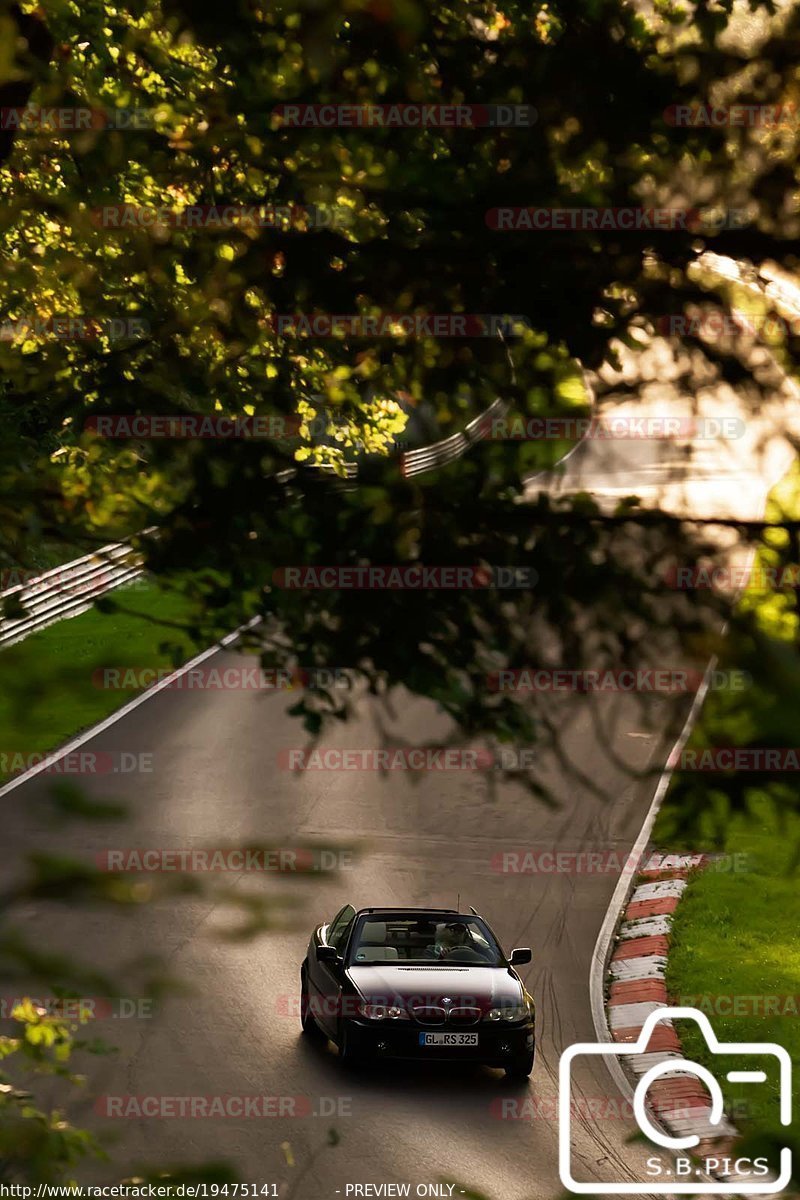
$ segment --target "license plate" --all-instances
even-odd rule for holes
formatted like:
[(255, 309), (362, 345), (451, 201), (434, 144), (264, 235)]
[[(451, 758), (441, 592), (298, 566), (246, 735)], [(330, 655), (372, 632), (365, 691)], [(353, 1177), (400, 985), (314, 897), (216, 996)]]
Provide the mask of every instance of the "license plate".
[(432, 1032), (419, 1034), (419, 1042), (420, 1046), (448, 1046), (453, 1047), (478, 1045), (478, 1033), (471, 1033)]

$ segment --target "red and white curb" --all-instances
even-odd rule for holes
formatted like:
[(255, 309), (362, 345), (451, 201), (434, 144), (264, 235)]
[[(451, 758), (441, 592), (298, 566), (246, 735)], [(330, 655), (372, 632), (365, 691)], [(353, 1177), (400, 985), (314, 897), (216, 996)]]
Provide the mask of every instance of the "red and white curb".
[[(713, 856), (669, 856), (653, 855), (641, 873), (642, 882), (635, 888), (625, 908), (608, 965), (607, 1027), (611, 1040), (618, 1043), (637, 1043), (648, 1019), (660, 1009), (670, 1007), (666, 987), (666, 973), (673, 916), (692, 871), (704, 868)], [(674, 1063), (674, 1067), (652, 1082), (648, 1090), (646, 1103), (658, 1125), (673, 1137), (695, 1136), (698, 1140), (693, 1152), (698, 1159), (732, 1160), (739, 1131), (725, 1116), (718, 1122), (712, 1122), (710, 1096), (700, 1079), (691, 1071), (672, 1021), (666, 1017), (656, 1024), (643, 1052), (627, 1055), (624, 1062), (637, 1080), (663, 1061)], [(744, 1200), (753, 1195), (751, 1178), (721, 1171), (714, 1174), (712, 1180), (725, 1185)]]
[[(608, 1024), (613, 1042), (636, 1043), (648, 1018), (656, 1011), (669, 1006), (665, 979), (673, 916), (692, 870), (701, 869), (708, 862), (706, 856), (653, 856), (640, 874), (644, 881), (635, 888), (625, 910), (609, 965)], [(738, 1130), (725, 1119), (718, 1123), (711, 1122), (711, 1100), (698, 1076), (681, 1072), (682, 1044), (671, 1021), (666, 1018), (656, 1025), (644, 1052), (625, 1058), (633, 1074), (639, 1078), (661, 1061), (675, 1061), (675, 1069), (654, 1080), (648, 1092), (648, 1104), (659, 1124), (675, 1137), (694, 1135), (700, 1139), (696, 1152), (700, 1157), (728, 1155)]]
[[(617, 1031), (626, 1029), (624, 1024), (609, 1028), (609, 1010), (635, 1004), (653, 1004), (657, 1009), (668, 1006), (665, 979), (672, 917), (687, 886), (688, 871), (702, 863), (693, 858), (676, 856), (650, 858), (644, 871), (636, 873), (636, 868), (645, 858), (656, 819), (667, 792), (674, 766), (686, 744), (704, 702), (717, 659), (710, 659), (703, 682), (697, 693), (680, 734), (660, 776), (649, 809), (629, 857), (631, 872), (622, 872), (599, 931), (589, 970), (589, 997), (596, 1037), (599, 1044), (619, 1042)], [(692, 1132), (702, 1139), (696, 1150), (701, 1156), (713, 1141), (702, 1136), (709, 1109), (708, 1098), (703, 1091), (701, 1107), (692, 1112), (692, 1105), (701, 1099), (691, 1089), (693, 1077), (677, 1069), (685, 1060), (680, 1049), (649, 1049), (645, 1054), (627, 1056), (639, 1077), (662, 1060), (676, 1060), (676, 1075), (662, 1077), (662, 1082), (673, 1084), (664, 1111), (653, 1111), (653, 1120), (668, 1132), (668, 1114), (678, 1117), (678, 1099), (692, 1114)], [(632, 1104), (635, 1086), (614, 1055), (602, 1059), (621, 1094)], [(753, 1196), (752, 1181), (735, 1176), (703, 1176), (696, 1180), (707, 1185), (724, 1182), (727, 1190), (743, 1197)], [(657, 920), (666, 924), (666, 933), (651, 930), (642, 935), (636, 921)], [(625, 1022), (634, 1020), (632, 1008), (620, 1015)], [(638, 881), (643, 874), (647, 878), (632, 890), (632, 878)], [(684, 1080), (689, 1083), (685, 1096), (679, 1093)], [(664, 1020), (667, 1031), (667, 1038), (676, 1031)], [(631, 1029), (644, 1025), (637, 1015)]]

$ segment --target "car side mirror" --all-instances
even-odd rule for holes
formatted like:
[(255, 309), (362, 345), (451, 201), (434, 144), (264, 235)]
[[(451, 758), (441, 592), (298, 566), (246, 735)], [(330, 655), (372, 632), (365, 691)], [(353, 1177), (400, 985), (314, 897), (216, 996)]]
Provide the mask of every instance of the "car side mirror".
[(512, 950), (510, 957), (510, 965), (515, 966), (526, 964), (532, 962), (532, 952), (530, 948), (516, 948)]
[(334, 965), (341, 961), (340, 957), (335, 947), (326, 945), (320, 945), (317, 949), (316, 953), (317, 961), (323, 963), (327, 963)]

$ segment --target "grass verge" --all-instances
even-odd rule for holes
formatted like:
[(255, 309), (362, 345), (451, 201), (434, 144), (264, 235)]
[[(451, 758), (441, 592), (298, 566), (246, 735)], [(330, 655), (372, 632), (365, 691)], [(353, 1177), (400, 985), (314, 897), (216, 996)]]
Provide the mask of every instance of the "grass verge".
[[(695, 1007), (708, 1014), (718, 1039), (733, 1042), (775, 1042), (787, 1048), (793, 1061), (795, 1082), (800, 1076), (800, 879), (797, 872), (800, 842), (800, 783), (790, 774), (747, 789), (745, 806), (730, 811), (709, 782), (702, 809), (694, 815), (692, 836), (687, 844), (680, 833), (686, 815), (671, 789), (654, 830), (653, 843), (666, 850), (723, 850), (730, 858), (731, 870), (707, 870), (693, 875), (676, 914), (666, 982), (671, 1001)], [(798, 745), (786, 740), (786, 682), (775, 673), (774, 686), (753, 680), (742, 693), (711, 691), (687, 748), (754, 742), (767, 731), (775, 731), (773, 745)], [(756, 556), (751, 584), (740, 600), (740, 610), (751, 614), (777, 656), (769, 661), (791, 672), (798, 638), (797, 596), (790, 590), (763, 586), (769, 570), (786, 563), (787, 533), (771, 530)], [(791, 1143), (800, 1150), (796, 1129), (790, 1134), (779, 1125), (777, 1064), (758, 1064), (769, 1073), (767, 1085), (735, 1084), (723, 1087), (734, 1119), (750, 1149)], [(770, 495), (766, 514), (771, 521), (800, 514), (800, 469), (796, 464)], [(714, 1070), (720, 1067), (695, 1028), (688, 1022), (680, 1031), (686, 1055)], [(795, 705), (800, 701), (796, 671), (792, 683)], [(743, 1056), (737, 1067), (753, 1067), (753, 1060)]]
[[(755, 800), (749, 814), (732, 818), (725, 848), (733, 864), (742, 863), (742, 870), (709, 870), (695, 875), (676, 913), (667, 979), (671, 1002), (694, 1007), (707, 1014), (719, 1040), (734, 1042), (775, 1042), (789, 1050), (796, 1076), (800, 1066), (800, 935), (798, 931), (798, 880), (793, 861), (800, 834), (800, 815), (777, 814), (770, 799)], [(748, 1136), (781, 1139), (777, 1063), (749, 1063), (767, 1071), (767, 1085), (733, 1084), (723, 1086), (736, 1125)], [(680, 1031), (687, 1056), (719, 1072), (719, 1066), (696, 1028), (687, 1022)], [(741, 1070), (748, 1069), (748, 1058), (744, 1056), (734, 1064)]]
[(142, 689), (112, 690), (99, 686), (94, 672), (103, 667), (167, 668), (187, 660), (198, 648), (185, 627), (191, 616), (190, 601), (180, 593), (164, 590), (155, 583), (141, 581), (113, 592), (113, 601), (122, 611), (104, 612), (97, 608), (59, 622), (0, 652), (0, 781), (18, 772), (24, 758), (50, 751), (119, 708)]

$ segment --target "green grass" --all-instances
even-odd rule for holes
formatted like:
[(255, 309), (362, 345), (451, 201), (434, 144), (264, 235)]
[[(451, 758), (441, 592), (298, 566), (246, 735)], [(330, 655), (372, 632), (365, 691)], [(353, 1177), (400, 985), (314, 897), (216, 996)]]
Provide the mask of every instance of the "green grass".
[[(800, 874), (797, 867), (800, 842), (800, 783), (789, 773), (767, 791), (754, 788), (748, 793), (746, 810), (731, 812), (711, 793), (714, 781), (710, 776), (707, 807), (695, 815), (691, 849), (719, 849), (741, 857), (742, 871), (705, 870), (693, 875), (676, 914), (667, 975), (669, 998), (705, 1010), (719, 1039), (731, 1041), (773, 1041), (787, 1048), (794, 1063), (795, 1094), (800, 1076)], [(724, 691), (710, 693), (688, 748), (704, 746), (710, 731), (721, 744), (764, 727), (765, 711), (774, 727), (776, 713), (768, 714), (763, 680), (736, 696)], [(778, 1120), (778, 1087), (775, 1067), (769, 1067), (769, 1085), (725, 1085), (724, 1092), (732, 1101), (735, 1121), (751, 1145), (760, 1146), (786, 1138)], [(741, 611), (753, 614), (761, 631), (793, 653), (798, 635), (798, 623), (793, 593), (768, 591), (760, 581), (741, 597)], [(796, 463), (771, 494), (766, 515), (772, 520), (800, 512), (800, 470)], [(681, 850), (681, 813), (669, 794), (659, 816), (652, 840), (660, 849)], [(714, 1070), (714, 1058), (689, 1022), (680, 1028), (686, 1054)], [(758, 551), (755, 567), (778, 566), (778, 550), (787, 540), (781, 531), (768, 534), (768, 544)], [(740, 1012), (727, 1013), (722, 1010), (732, 997), (739, 997)], [(777, 679), (772, 703), (778, 710), (787, 698), (778, 698)], [(795, 731), (794, 741), (782, 740), (785, 746), (800, 744)], [(766, 1004), (778, 1004), (778, 1011), (765, 1011)], [(719, 827), (725, 828), (721, 845)], [(746, 1058), (736, 1065), (746, 1068)]]
[(30, 549), (26, 557), (26, 565), (24, 569), (15, 564), (7, 566), (3, 569), (11, 573), (18, 569), (24, 579), (33, 571), (43, 572), (62, 565), (78, 558), (90, 552), (90, 548), (68, 541), (61, 542), (43, 541)]
[[(751, 812), (731, 819), (726, 847), (727, 853), (743, 855), (744, 871), (705, 870), (694, 877), (676, 913), (667, 977), (668, 992), (673, 1002), (687, 1004), (706, 1012), (719, 1039), (725, 1041), (773, 1041), (785, 1047), (800, 1071), (800, 931), (798, 896), (800, 881), (794, 870), (795, 847), (800, 840), (800, 815), (778, 815), (768, 798), (754, 801)], [(768, 1085), (725, 1085), (725, 1095), (731, 1098), (738, 1126), (746, 1132), (779, 1136), (777, 1070), (768, 1065)], [(686, 1053), (714, 1070), (714, 1062), (696, 1028), (687, 1022), (680, 1030)], [(735, 996), (740, 1011), (731, 1013), (727, 1007)], [(736, 1065), (745, 1070), (748, 1062), (744, 1057)]]
[[(179, 593), (163, 590), (153, 583), (141, 582), (114, 592), (111, 599), (127, 611), (106, 613), (94, 608), (81, 615), (60, 622), (0, 652), (0, 755), (31, 754), (53, 750), (76, 734), (110, 714), (137, 693), (133, 690), (109, 690), (97, 686), (92, 673), (99, 667), (169, 667), (190, 657), (197, 648), (183, 627), (190, 617), (190, 602)], [(10, 759), (0, 757), (0, 779), (6, 778)]]

